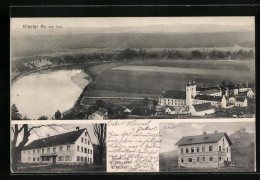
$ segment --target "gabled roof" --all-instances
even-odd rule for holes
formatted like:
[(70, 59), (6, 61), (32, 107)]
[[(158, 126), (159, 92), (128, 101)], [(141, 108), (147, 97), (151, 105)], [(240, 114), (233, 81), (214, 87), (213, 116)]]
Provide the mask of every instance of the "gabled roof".
[(200, 104), (194, 104), (193, 106), (196, 112), (198, 112), (208, 110), (214, 109), (214, 107), (210, 104), (212, 103), (204, 103)]
[(186, 91), (179, 91), (169, 90), (167, 91), (161, 95), (161, 98), (166, 98), (177, 99), (181, 99), (185, 100), (186, 98)]
[(201, 94), (204, 95), (213, 94), (221, 92), (217, 89), (209, 89), (211, 90), (207, 90), (201, 91)]
[(236, 97), (236, 101), (243, 102), (244, 102), (246, 98), (244, 97)]
[(222, 97), (218, 96), (214, 96), (204, 95), (197, 95), (196, 94), (195, 99), (201, 100), (216, 101), (222, 101)]
[(225, 132), (220, 132), (222, 133), (206, 134), (204, 135), (190, 136), (183, 137), (175, 144), (179, 146), (185, 145), (200, 144), (207, 143), (211, 143), (219, 141), (224, 135), (229, 143), (230, 146), (232, 143), (228, 136)]
[(221, 88), (217, 86), (213, 86), (215, 87), (196, 87), (196, 90), (199, 91), (211, 90), (214, 89), (218, 90)]
[(94, 112), (93, 115), (94, 113), (99, 115), (102, 116), (104, 115), (109, 111), (103, 108), (100, 108), (100, 109)]
[(174, 108), (170, 106), (168, 106), (168, 107), (167, 106), (165, 110), (167, 110), (169, 108), (171, 111), (175, 111), (175, 108)]
[(82, 129), (70, 132), (57, 135), (44, 138), (36, 140), (35, 140), (28, 145), (23, 148), (23, 150), (34, 149), (42, 148), (47, 147), (55, 146), (59, 145), (68, 144), (74, 143), (81, 135), (86, 129), (85, 127), (84, 129)]

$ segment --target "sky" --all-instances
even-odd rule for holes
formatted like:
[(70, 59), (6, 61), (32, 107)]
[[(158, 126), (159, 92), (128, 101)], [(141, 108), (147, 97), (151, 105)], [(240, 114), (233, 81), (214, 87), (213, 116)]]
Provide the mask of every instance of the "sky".
[(245, 127), (247, 132), (251, 133), (255, 133), (255, 126), (254, 122), (230, 122), (232, 123), (224, 122), (208, 122), (206, 123), (161, 123), (160, 126), (160, 135), (162, 135), (162, 139), (161, 145), (160, 143), (161, 148), (160, 152), (167, 152), (175, 150), (177, 150), (177, 146), (175, 145), (183, 136), (187, 136), (202, 135), (204, 131), (208, 134), (214, 133), (216, 131), (221, 132), (225, 132), (229, 135), (234, 133), (240, 129), (241, 127)]
[(43, 24), (50, 25), (59, 25), (64, 27), (101, 27), (124, 26), (137, 26), (160, 25), (165, 25), (188, 24), (193, 25), (206, 24), (224, 25), (239, 26), (250, 26), (254, 27), (254, 17), (241, 17), (235, 16), (237, 17), (228, 16), (230, 17), (105, 17), (101, 17), (97, 18), (93, 17), (83, 18), (11, 18), (11, 28), (22, 28), (24, 24), (33, 25), (39, 25)]
[[(47, 127), (35, 128), (35, 131), (31, 131), (31, 135), (29, 136), (29, 140), (26, 145), (37, 139), (39, 139), (47, 137), (48, 133), (51, 136), (60, 134), (68, 132), (75, 131), (77, 126), (81, 129), (86, 128), (89, 133), (92, 143), (97, 144), (97, 139), (94, 134), (93, 129), (93, 125), (91, 124), (60, 124), (62, 125), (54, 126), (53, 125), (53, 129), (49, 127)], [(21, 141), (23, 137), (23, 131), (19, 134), (17, 143), (21, 142)], [(29, 128), (31, 128), (33, 126), (39, 126), (39, 124), (35, 124), (31, 125), (29, 123)], [(18, 125), (20, 129), (20, 127), (23, 125)], [(11, 135), (13, 135), (12, 133)]]

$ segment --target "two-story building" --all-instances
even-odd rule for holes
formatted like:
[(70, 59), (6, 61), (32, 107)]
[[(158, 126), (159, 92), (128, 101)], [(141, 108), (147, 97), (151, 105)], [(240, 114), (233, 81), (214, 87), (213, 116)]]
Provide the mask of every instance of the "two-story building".
[(182, 137), (176, 144), (178, 147), (178, 167), (195, 168), (218, 168), (223, 167), (231, 162), (231, 141), (228, 136), (225, 132), (217, 133), (212, 134), (208, 134), (204, 133), (203, 135), (191, 136)]
[(77, 127), (76, 131), (69, 132), (48, 137), (32, 141), (29, 145), (25, 146), (21, 152), (21, 163), (41, 163), (51, 164), (49, 163), (58, 164), (86, 164), (84, 163), (93, 164), (93, 146), (88, 132), (86, 128), (84, 129), (80, 129)]

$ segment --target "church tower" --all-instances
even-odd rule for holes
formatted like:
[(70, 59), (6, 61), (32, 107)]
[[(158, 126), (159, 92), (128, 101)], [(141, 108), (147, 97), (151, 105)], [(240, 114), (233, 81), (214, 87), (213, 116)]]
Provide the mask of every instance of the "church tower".
[(196, 84), (194, 80), (194, 78), (191, 84), (192, 88), (191, 86), (191, 92), (192, 98), (193, 100), (196, 95)]
[(192, 91), (193, 87), (193, 86), (191, 82), (189, 81), (186, 85), (186, 106), (188, 106), (190, 108), (192, 104), (192, 99), (193, 89)]

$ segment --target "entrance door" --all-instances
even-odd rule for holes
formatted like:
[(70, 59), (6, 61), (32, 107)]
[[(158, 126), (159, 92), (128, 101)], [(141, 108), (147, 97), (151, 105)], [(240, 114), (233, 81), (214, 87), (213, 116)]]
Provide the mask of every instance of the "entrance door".
[(53, 164), (56, 164), (56, 156), (53, 156), (52, 158), (53, 160)]

